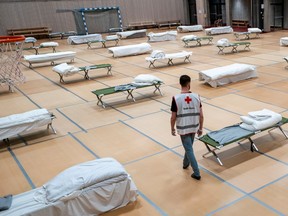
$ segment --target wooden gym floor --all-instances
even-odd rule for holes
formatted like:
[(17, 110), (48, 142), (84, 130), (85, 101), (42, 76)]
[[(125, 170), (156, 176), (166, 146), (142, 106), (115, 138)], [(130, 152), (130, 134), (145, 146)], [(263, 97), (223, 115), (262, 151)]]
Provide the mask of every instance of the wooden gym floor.
[[(278, 129), (270, 133), (264, 132), (255, 136), (255, 141), (261, 153), (250, 152), (248, 141), (243, 145), (232, 144), (222, 149), (218, 154), (225, 166), (220, 166), (212, 156), (205, 159), (201, 157), (206, 151), (204, 144), (195, 139), (194, 148), (201, 170), (202, 180), (198, 181), (191, 178), (192, 169), (182, 170), (182, 160), (183, 150), (179, 136), (173, 137), (170, 133), (170, 105), (172, 96), (179, 92), (178, 80), (180, 75), (187, 74), (192, 77), (192, 90), (200, 94), (202, 98), (205, 118), (205, 132), (222, 128), (240, 121), (239, 116), (251, 111), (267, 108), (288, 117), (288, 72), (285, 68), (287, 64), (282, 58), (288, 54), (288, 48), (279, 46), (279, 39), (288, 35), (287, 30), (261, 34), (261, 39), (251, 39), (251, 51), (245, 51), (233, 54), (219, 55), (215, 44), (186, 48), (180, 39), (184, 34), (178, 34), (177, 41), (151, 43), (153, 49), (160, 49), (168, 53), (176, 52), (184, 50), (193, 52), (190, 64), (177, 59), (174, 66), (166, 66), (164, 62), (156, 62), (157, 69), (150, 69), (144, 59), (148, 54), (113, 59), (111, 54), (99, 44), (93, 44), (93, 49), (88, 50), (86, 45), (68, 45), (66, 40), (55, 39), (60, 45), (56, 51), (77, 51), (74, 66), (84, 66), (94, 64), (111, 63), (113, 76), (106, 76), (106, 70), (90, 70), (91, 80), (84, 80), (82, 73), (66, 78), (67, 84), (60, 84), (58, 75), (53, 72), (49, 63), (37, 64), (30, 70), (27, 63), (23, 61), (21, 67), (26, 77), (26, 83), (18, 86), (14, 93), (9, 93), (6, 87), (0, 89), (1, 117), (43, 107), (54, 113), (57, 118), (52, 122), (57, 132), (56, 136), (43, 128), (11, 139), (11, 147), (1, 141), (0, 160), (1, 179), (0, 195), (21, 193), (40, 186), (63, 170), (73, 165), (96, 158), (113, 157), (122, 163), (131, 175), (139, 190), (138, 201), (120, 209), (104, 214), (132, 216), (164, 215), (288, 215), (288, 142)], [(233, 63), (246, 63), (256, 65), (259, 77), (220, 87), (213, 88), (198, 81), (198, 71), (226, 65)], [(103, 98), (108, 106), (104, 109), (96, 104), (98, 99), (90, 91), (110, 86), (128, 83), (138, 74), (152, 74), (162, 79), (165, 83), (161, 88), (164, 96), (154, 95), (152, 88), (139, 89), (135, 91), (136, 102), (126, 101), (125, 95), (120, 93)], [(119, 45), (125, 45), (146, 42), (147, 38), (121, 40)], [(235, 41), (233, 34), (214, 36), (213, 43), (222, 38), (227, 38), (231, 41)], [(191, 33), (204, 37), (204, 32)], [(35, 53), (32, 51), (24, 51), (25, 55)], [(48, 49), (41, 49), (40, 53), (51, 51)], [(288, 124), (283, 128), (288, 132)], [(115, 44), (107, 42), (107, 46)]]

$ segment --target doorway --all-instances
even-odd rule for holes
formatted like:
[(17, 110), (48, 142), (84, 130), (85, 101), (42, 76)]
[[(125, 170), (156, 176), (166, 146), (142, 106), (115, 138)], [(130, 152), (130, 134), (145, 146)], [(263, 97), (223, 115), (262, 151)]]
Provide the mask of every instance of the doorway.
[(271, 31), (282, 30), (284, 26), (284, 4), (283, 0), (272, 0), (270, 4), (270, 12), (271, 16), (270, 17), (270, 23)]
[(197, 19), (197, 11), (196, 4), (196, 0), (188, 0), (189, 17), (189, 20), (191, 25), (195, 25), (198, 24)]
[(209, 0), (210, 19), (210, 23), (215, 26), (216, 24), (216, 26), (225, 24), (226, 20), (226, 15), (225, 0)]

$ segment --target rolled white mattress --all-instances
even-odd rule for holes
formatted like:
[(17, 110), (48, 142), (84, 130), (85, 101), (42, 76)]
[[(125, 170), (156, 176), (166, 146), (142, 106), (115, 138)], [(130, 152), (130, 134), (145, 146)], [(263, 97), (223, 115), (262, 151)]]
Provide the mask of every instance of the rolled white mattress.
[(25, 55), (24, 58), (27, 61), (31, 63), (38, 63), (50, 61), (53, 61), (61, 59), (73, 59), (75, 57), (76, 53), (76, 52), (71, 51), (67, 51), (65, 52), (49, 53), (45, 54), (33, 55)]
[(123, 56), (136, 55), (151, 52), (152, 50), (152, 48), (150, 44), (146, 43), (142, 43), (140, 44), (130, 45), (115, 47), (108, 48), (108, 51), (113, 54), (114, 57), (121, 57)]

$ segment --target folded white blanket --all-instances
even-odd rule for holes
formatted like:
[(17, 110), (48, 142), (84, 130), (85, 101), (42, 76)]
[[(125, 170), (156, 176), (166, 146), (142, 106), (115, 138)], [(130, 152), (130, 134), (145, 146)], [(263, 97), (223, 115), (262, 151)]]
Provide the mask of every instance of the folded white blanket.
[(181, 37), (181, 39), (182, 41), (187, 40), (192, 40), (197, 38), (197, 36), (195, 35), (188, 35)]
[(165, 53), (163, 51), (159, 50), (155, 50), (151, 53), (150, 57), (153, 58), (161, 59), (165, 58)]
[(157, 77), (153, 75), (147, 74), (141, 74), (137, 76), (134, 79), (134, 83), (142, 84), (140, 83), (146, 83), (147, 86), (147, 83), (150, 84), (161, 82), (163, 81)]
[(67, 63), (64, 63), (60, 64), (52, 68), (52, 70), (56, 72), (65, 76), (72, 75), (79, 72), (79, 68), (72, 65), (68, 65)]
[(240, 124), (240, 127), (247, 130), (255, 131), (264, 129), (272, 126), (276, 124), (282, 120), (282, 116), (281, 115), (277, 113), (267, 109), (263, 109), (263, 110), (251, 112), (248, 113), (248, 116), (242, 116), (240, 117), (243, 122), (243, 123)]
[(217, 46), (229, 46), (230, 43), (228, 39), (224, 38), (221, 39), (217, 41)]

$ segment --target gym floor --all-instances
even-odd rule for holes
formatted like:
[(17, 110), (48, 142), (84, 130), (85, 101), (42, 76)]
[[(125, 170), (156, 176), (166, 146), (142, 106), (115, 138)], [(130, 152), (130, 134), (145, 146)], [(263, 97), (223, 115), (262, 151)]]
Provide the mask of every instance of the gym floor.
[[(156, 42), (150, 43), (153, 49), (159, 49), (169, 53), (178, 52), (184, 50), (193, 52), (190, 63), (185, 63), (181, 60), (175, 60), (173, 66), (167, 66), (165, 62), (155, 62), (156, 68), (149, 69), (145, 58), (148, 54), (119, 58), (113, 58), (106, 48), (102, 48), (100, 43), (93, 44), (91, 49), (87, 49), (87, 45), (68, 45), (65, 39), (52, 39), (60, 44), (56, 51), (73, 51), (77, 52), (73, 65), (78, 66), (107, 63), (112, 64), (112, 76), (106, 76), (106, 69), (90, 70), (90, 80), (85, 80), (82, 73), (65, 78), (66, 84), (59, 83), (59, 75), (52, 71), (52, 66), (48, 63), (35, 64), (32, 70), (23, 59), (21, 66), (27, 82), (18, 86), (14, 93), (9, 93), (7, 88), (0, 88), (1, 117), (40, 108), (46, 108), (55, 114), (56, 118), (53, 122), (57, 135), (43, 128), (10, 139), (10, 147), (0, 141), (0, 167), (1, 173), (0, 196), (8, 194), (18, 194), (40, 186), (63, 170), (76, 164), (97, 158), (112, 157), (122, 163), (134, 181), (139, 190), (138, 200), (123, 208), (109, 212), (104, 215), (227, 215), (288, 215), (288, 141), (278, 129), (255, 135), (254, 140), (261, 153), (251, 152), (249, 143), (244, 141), (243, 145), (232, 144), (218, 151), (224, 165), (220, 166), (214, 157), (202, 158), (207, 149), (202, 142), (195, 140), (194, 150), (201, 169), (202, 180), (198, 181), (191, 178), (192, 169), (182, 170), (183, 149), (179, 136), (173, 137), (170, 132), (170, 106), (172, 96), (178, 93), (180, 88), (178, 82), (180, 76), (184, 74), (190, 75), (193, 80), (191, 84), (192, 91), (200, 94), (202, 101), (205, 119), (204, 123), (205, 133), (214, 130), (240, 122), (240, 115), (245, 115), (249, 112), (266, 108), (288, 117), (288, 75), (287, 64), (283, 59), (288, 53), (287, 48), (279, 45), (280, 38), (288, 35), (287, 30), (261, 34), (259, 39), (251, 39), (251, 51), (242, 51), (232, 54), (218, 55), (217, 40), (224, 38), (235, 41), (234, 34), (212, 36), (214, 44), (186, 48), (180, 38), (189, 33), (178, 33), (177, 41)], [(234, 63), (249, 63), (257, 66), (258, 78), (250, 79), (216, 88), (205, 85), (197, 79), (199, 71), (227, 65)], [(97, 97), (90, 91), (131, 82), (139, 74), (152, 74), (162, 79), (165, 84), (161, 86), (163, 96), (153, 93), (153, 87), (134, 90), (135, 102), (126, 100), (126, 95), (121, 93), (104, 96), (103, 101), (108, 105), (105, 109), (97, 105)], [(120, 40), (120, 45), (126, 45), (147, 42), (146, 38)], [(23, 51), (23, 55), (34, 54), (34, 50)], [(194, 35), (205, 36), (205, 32), (193, 32)], [(52, 51), (48, 48), (38, 50), (43, 53)], [(113, 46), (115, 42), (107, 42), (107, 46)], [(49, 40), (37, 40), (38, 44)], [(159, 31), (154, 28), (148, 31)], [(288, 132), (288, 124), (284, 128)]]

